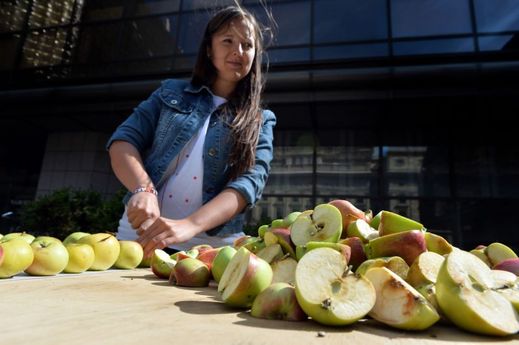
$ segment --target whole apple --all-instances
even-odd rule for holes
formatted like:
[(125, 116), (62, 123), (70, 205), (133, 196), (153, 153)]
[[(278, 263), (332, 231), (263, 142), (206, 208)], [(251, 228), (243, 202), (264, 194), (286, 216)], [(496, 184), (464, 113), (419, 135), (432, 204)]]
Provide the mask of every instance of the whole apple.
[(77, 243), (80, 238), (90, 235), (90, 233), (84, 232), (74, 232), (70, 234), (63, 240), (63, 243), (65, 246), (70, 243)]
[(124, 240), (119, 241), (120, 247), (120, 252), (118, 257), (114, 265), (115, 268), (124, 269), (134, 269), (139, 265), (142, 260), (144, 254), (142, 246), (138, 242), (134, 241)]
[(301, 308), (297, 300), (294, 287), (286, 283), (281, 282), (277, 283), (273, 283), (259, 294), (254, 301), (251, 308), (251, 316), (259, 318), (284, 320), (291, 321), (302, 321), (308, 318), (304, 311)]
[(90, 268), (93, 263), (95, 259), (95, 254), (93, 249), (90, 245), (86, 244), (76, 243), (69, 243), (64, 246), (68, 250), (69, 258), (68, 263), (64, 270), (65, 273), (81, 273), (85, 271)]
[(95, 253), (95, 259), (92, 265), (88, 270), (106, 270), (113, 266), (119, 256), (120, 250), (120, 246), (119, 242), (113, 235), (106, 233), (97, 233), (82, 237), (78, 241), (78, 243), (88, 244), (91, 245)]
[(9, 233), (3, 236), (0, 240), (6, 242), (4, 241), (8, 241), (14, 238), (20, 238), (27, 242), (30, 245), (35, 238), (33, 235), (25, 232), (16, 232), (14, 233)]
[(206, 264), (199, 260), (189, 257), (177, 262), (177, 263), (172, 270), (169, 281), (171, 283), (179, 286), (192, 287), (205, 287), (209, 285), (210, 277), (210, 272)]
[(67, 250), (60, 240), (53, 237), (45, 236), (41, 236), (35, 238), (31, 245), (34, 254), (34, 258), (32, 263), (25, 271), (27, 274), (32, 275), (45, 276), (56, 275), (64, 270), (68, 263), (69, 255)]
[(0, 242), (0, 247), (3, 252), (3, 261), (0, 266), (0, 278), (9, 278), (17, 274), (22, 272), (31, 265), (34, 257), (33, 251), (30, 245), (24, 240), (20, 238), (15, 238), (4, 242)]

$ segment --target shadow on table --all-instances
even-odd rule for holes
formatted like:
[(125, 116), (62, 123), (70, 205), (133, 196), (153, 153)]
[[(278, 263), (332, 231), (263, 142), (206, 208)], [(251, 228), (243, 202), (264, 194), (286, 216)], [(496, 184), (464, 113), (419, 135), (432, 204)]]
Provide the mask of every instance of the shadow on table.
[(399, 330), (385, 325), (372, 319), (362, 319), (351, 325), (340, 327), (325, 326), (311, 320), (299, 322), (290, 321), (270, 320), (254, 318), (247, 312), (241, 312), (236, 315), (242, 319), (234, 324), (252, 327), (285, 330), (297, 330), (315, 333), (315, 337), (319, 338), (319, 332), (324, 332), (324, 338), (329, 333), (347, 333), (356, 332), (369, 334), (371, 336), (378, 336), (387, 339), (404, 339), (415, 340), (417, 343), (429, 340), (434, 341), (463, 342), (472, 343), (483, 342), (488, 343), (510, 341), (519, 339), (518, 335), (506, 337), (494, 337), (479, 335), (468, 333), (452, 325), (436, 325), (424, 331), (416, 332)]
[(212, 314), (212, 315), (219, 314), (234, 314), (238, 311), (235, 309), (225, 307), (222, 302), (216, 301), (179, 301), (173, 304), (176, 306), (183, 312), (191, 314), (203, 315), (207, 315)]
[(145, 275), (127, 275), (121, 276), (121, 278), (132, 279), (138, 279), (151, 281), (155, 281), (159, 282), (162, 281), (153, 274), (147, 274)]

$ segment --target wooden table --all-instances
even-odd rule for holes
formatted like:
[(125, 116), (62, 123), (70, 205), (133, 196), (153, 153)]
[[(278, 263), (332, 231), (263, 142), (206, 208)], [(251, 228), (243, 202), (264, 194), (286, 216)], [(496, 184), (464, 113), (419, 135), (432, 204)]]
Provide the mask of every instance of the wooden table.
[[(159, 280), (147, 269), (119, 270), (71, 275), (62, 274), (55, 277), (21, 278), (0, 280), (0, 345), (72, 344), (115, 344), (119, 345), (140, 344), (144, 345), (161, 344), (190, 345), (206, 343), (210, 345), (255, 344), (298, 344), (352, 344), (367, 345), (390, 344), (430, 344), (439, 345), (451, 343), (462, 344), (509, 343), (519, 344), (519, 335), (503, 338), (484, 337), (466, 333), (452, 326), (437, 325), (424, 332), (405, 332), (388, 328), (372, 320), (367, 320), (347, 327), (335, 328), (322, 326), (312, 321), (300, 322), (272, 321), (253, 318), (245, 311), (227, 308), (219, 299), (215, 286), (204, 288), (184, 288), (171, 286), (165, 281)], [(324, 337), (317, 337), (320, 331), (325, 332)]]

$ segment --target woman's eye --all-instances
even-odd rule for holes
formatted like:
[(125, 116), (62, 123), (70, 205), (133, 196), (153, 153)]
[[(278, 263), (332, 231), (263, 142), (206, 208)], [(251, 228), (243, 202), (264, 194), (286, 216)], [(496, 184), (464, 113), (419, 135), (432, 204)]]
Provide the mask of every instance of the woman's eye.
[(225, 43), (232, 43), (232, 40), (229, 38), (225, 39), (222, 41)]

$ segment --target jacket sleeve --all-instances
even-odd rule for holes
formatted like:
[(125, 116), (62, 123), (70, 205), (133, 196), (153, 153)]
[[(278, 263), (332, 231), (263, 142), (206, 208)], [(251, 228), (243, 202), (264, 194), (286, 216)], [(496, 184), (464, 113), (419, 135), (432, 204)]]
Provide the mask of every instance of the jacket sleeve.
[(276, 122), (276, 118), (273, 112), (269, 110), (263, 110), (263, 121), (259, 136), (257, 147), (256, 149), (255, 164), (251, 169), (226, 185), (226, 188), (231, 188), (236, 190), (242, 194), (248, 203), (247, 208), (252, 208), (261, 197), (264, 188), (270, 171), (270, 164), (273, 158), (273, 132)]
[(125, 141), (130, 143), (137, 148), (138, 152), (144, 152), (145, 149), (151, 146), (160, 114), (161, 105), (160, 92), (161, 88), (159, 88), (146, 100), (142, 102), (135, 108), (133, 112), (123, 123), (118, 126), (106, 145), (106, 149), (108, 149), (114, 141)]

